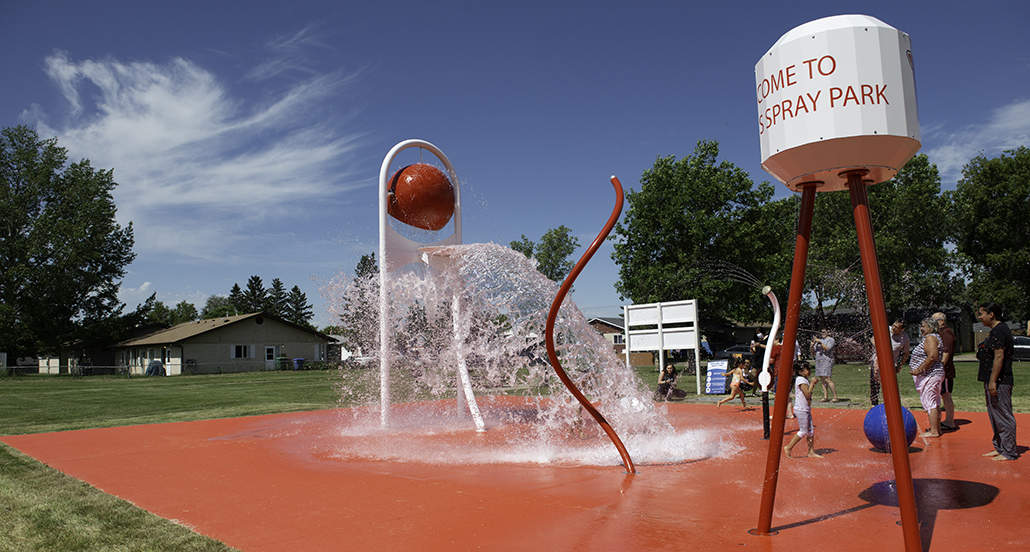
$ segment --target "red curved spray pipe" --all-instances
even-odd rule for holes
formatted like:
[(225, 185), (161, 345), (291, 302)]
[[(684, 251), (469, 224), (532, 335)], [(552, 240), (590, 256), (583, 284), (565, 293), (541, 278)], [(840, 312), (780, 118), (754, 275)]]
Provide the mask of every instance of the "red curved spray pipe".
[(568, 389), (604, 430), (618, 450), (628, 473), (635, 475), (636, 471), (633, 462), (621, 440), (607, 421), (587, 399), (571, 380), (561, 366), (554, 348), (554, 325), (561, 305), (564, 299), (576, 278), (606, 238), (616, 223), (622, 211), (624, 200), (623, 188), (617, 177), (612, 176), (611, 181), (615, 189), (617, 198), (616, 205), (607, 223), (601, 232), (595, 239), (565, 280), (553, 302), (547, 318), (545, 335), (547, 352), (551, 363), (557, 375)]

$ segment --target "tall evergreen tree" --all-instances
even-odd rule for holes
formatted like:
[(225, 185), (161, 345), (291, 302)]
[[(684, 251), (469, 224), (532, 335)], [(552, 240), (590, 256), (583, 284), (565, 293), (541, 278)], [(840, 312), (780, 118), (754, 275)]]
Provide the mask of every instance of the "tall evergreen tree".
[(375, 350), (378, 344), (379, 334), (379, 271), (374, 252), (362, 256), (355, 269), (355, 277), (345, 293), (340, 321), (347, 345), (355, 354), (358, 350), (367, 355)]
[(281, 317), (288, 317), (288, 305), (289, 295), (283, 283), (279, 278), (274, 278), (267, 292), (266, 304), (263, 310), (270, 315)]
[(284, 311), (284, 317), (291, 322), (301, 325), (310, 326), (310, 321), (313, 316), (312, 305), (308, 303), (306, 295), (302, 292), (298, 286), (293, 286), (285, 300)]
[(243, 292), (238, 283), (234, 283), (227, 298), (229, 303), (232, 307), (232, 311), (228, 311), (229, 313), (236, 314), (247, 312), (244, 300)]
[(241, 294), (241, 314), (248, 313), (259, 312), (265, 309), (267, 302), (268, 294), (263, 285), (262, 279), (258, 275), (253, 275), (248, 280), (246, 289)]

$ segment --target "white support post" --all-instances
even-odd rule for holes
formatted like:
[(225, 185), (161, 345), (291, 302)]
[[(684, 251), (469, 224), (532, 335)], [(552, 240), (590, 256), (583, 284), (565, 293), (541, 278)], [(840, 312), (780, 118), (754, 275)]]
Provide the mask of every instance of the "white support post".
[[(392, 148), (385, 158), (381, 166), (379, 181), (379, 244), (380, 296), (379, 306), (380, 314), (380, 367), (381, 397), (381, 427), (385, 429), (389, 425), (391, 345), (391, 336), (389, 331), (390, 309), (388, 294), (389, 275), (398, 268), (420, 260), (419, 248), (428, 245), (452, 245), (462, 243), (461, 218), (460, 184), (452, 164), (439, 148), (424, 140), (412, 139), (400, 142)], [(429, 244), (419, 244), (402, 236), (389, 226), (387, 183), (390, 175), (389, 171), (393, 160), (401, 151), (414, 147), (422, 148), (432, 153), (444, 164), (455, 193), (455, 200), (453, 217), (454, 233), (445, 239)]]

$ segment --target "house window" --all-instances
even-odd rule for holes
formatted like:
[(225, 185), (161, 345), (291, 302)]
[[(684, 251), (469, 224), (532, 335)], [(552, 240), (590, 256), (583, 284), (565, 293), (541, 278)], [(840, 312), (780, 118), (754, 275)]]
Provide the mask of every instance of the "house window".
[(619, 333), (621, 334), (615, 334), (613, 337), (613, 343), (617, 345), (624, 344), (624, 334)]
[(231, 358), (235, 359), (244, 358), (250, 358), (249, 349), (249, 345), (235, 345), (232, 350), (232, 354)]

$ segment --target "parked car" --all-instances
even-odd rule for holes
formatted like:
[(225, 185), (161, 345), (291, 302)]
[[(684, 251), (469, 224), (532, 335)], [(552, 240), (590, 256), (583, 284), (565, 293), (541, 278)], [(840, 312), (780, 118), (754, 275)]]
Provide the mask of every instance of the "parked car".
[(1013, 358), (1017, 361), (1030, 361), (1030, 337), (1024, 336), (1014, 336), (1014, 349)]
[(712, 355), (711, 360), (717, 360), (730, 359), (740, 357), (750, 358), (751, 354), (750, 345), (735, 345), (717, 352)]

